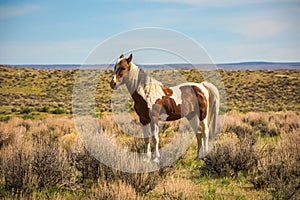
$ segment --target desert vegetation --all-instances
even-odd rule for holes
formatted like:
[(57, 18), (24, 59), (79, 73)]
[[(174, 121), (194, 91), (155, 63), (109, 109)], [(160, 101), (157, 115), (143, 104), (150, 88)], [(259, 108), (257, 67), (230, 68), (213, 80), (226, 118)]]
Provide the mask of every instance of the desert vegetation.
[[(282, 199), (299, 198), (300, 172), (299, 161), (300, 157), (299, 113), (295, 112), (267, 113), (252, 113), (242, 114), (233, 112), (227, 115), (226, 123), (219, 140), (210, 154), (201, 161), (193, 161), (197, 148), (194, 143), (181, 158), (173, 164), (158, 171), (146, 173), (125, 173), (108, 167), (96, 160), (85, 148), (75, 130), (71, 117), (54, 117), (40, 120), (24, 119), (15, 117), (7, 122), (0, 122), (1, 142), (1, 180), (0, 185), (2, 197), (45, 198), (116, 199), (212, 199), (250, 199), (257, 198), (264, 199), (269, 198)], [(98, 119), (104, 124), (115, 132), (109, 138), (118, 145), (122, 145), (129, 149), (142, 149), (143, 142), (136, 139), (124, 139), (124, 135), (111, 120), (110, 116)], [(163, 146), (172, 136), (170, 129), (176, 129), (176, 123), (171, 127), (164, 129), (162, 134)]]
[[(1, 90), (0, 97), (0, 116), (19, 116), (27, 118), (42, 118), (45, 113), (56, 114), (71, 114), (72, 110), (72, 94), (76, 77), (78, 74), (78, 70), (47, 70), (24, 68), (17, 68), (4, 66), (0, 66), (0, 86)], [(269, 111), (300, 110), (300, 93), (299, 91), (300, 83), (299, 79), (300, 75), (300, 70), (281, 70), (243, 71), (219, 70), (220, 75), (225, 87), (227, 100), (226, 105), (227, 111), (234, 110), (245, 113), (252, 111), (264, 112)], [(111, 105), (110, 105), (112, 93), (109, 84), (112, 72), (111, 70), (100, 70), (88, 70), (85, 72), (86, 77), (93, 78), (97, 77), (99, 81), (96, 88), (95, 101), (96, 102), (95, 109), (97, 115), (99, 116), (111, 111)], [(203, 78), (197, 71), (190, 69), (178, 69), (175, 78), (179, 74), (187, 81), (201, 82)], [(164, 73), (158, 70), (155, 70), (151, 73), (160, 80), (164, 80)], [(86, 88), (94, 89), (87, 78)], [(1, 118), (2, 122), (5, 119)]]
[[(194, 141), (185, 154), (172, 164), (157, 171), (146, 173), (126, 173), (106, 166), (93, 157), (84, 145), (75, 128), (72, 116), (72, 92), (77, 70), (45, 70), (16, 68), (1, 66), (0, 71), (0, 171), (0, 198), (9, 199), (300, 199), (300, 128), (299, 117), (300, 113), (299, 70), (259, 71), (220, 71), (226, 90), (227, 100), (225, 124), (215, 146), (207, 156), (198, 162), (194, 160), (196, 153), (196, 141)], [(143, 151), (143, 140), (126, 134), (118, 127), (111, 114), (110, 100), (111, 94), (108, 83), (111, 76), (110, 71), (105, 71), (96, 91), (96, 110), (95, 117), (105, 129), (111, 142), (130, 151)], [(174, 122), (166, 124), (160, 133), (161, 146), (167, 145), (177, 132), (179, 123)], [(202, 81), (192, 70), (179, 70), (187, 80)], [(137, 116), (132, 112), (132, 116), (135, 121)], [(128, 108), (133, 108), (129, 102)]]

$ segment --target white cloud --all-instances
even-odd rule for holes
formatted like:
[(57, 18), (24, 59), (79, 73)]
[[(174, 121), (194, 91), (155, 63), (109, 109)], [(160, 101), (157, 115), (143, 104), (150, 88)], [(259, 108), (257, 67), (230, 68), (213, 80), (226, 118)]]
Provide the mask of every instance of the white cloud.
[(273, 9), (266, 12), (261, 10), (248, 12), (241, 12), (241, 11), (231, 14), (218, 22), (218, 26), (223, 27), (226, 31), (240, 34), (245, 39), (255, 40), (260, 39), (276, 39), (276, 37), (286, 37), (292, 33), (299, 33), (299, 22), (296, 16), (298, 16), (298, 9), (294, 9), (289, 7), (284, 10), (278, 9)]
[(25, 15), (34, 11), (40, 7), (37, 5), (21, 5), (15, 6), (1, 5), (0, 8), (0, 19), (12, 18)]
[(288, 23), (279, 21), (271, 20), (264, 20), (262, 21), (251, 21), (238, 24), (234, 25), (235, 26), (231, 29), (234, 31), (239, 33), (248, 38), (253, 39), (267, 38), (268, 37), (276, 36), (281, 33), (288, 29), (290, 26)]

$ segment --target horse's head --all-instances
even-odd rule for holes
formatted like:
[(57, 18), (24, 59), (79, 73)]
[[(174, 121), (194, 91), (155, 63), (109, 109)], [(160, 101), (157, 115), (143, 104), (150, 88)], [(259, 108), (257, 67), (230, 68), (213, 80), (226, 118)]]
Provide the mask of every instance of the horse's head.
[(125, 58), (123, 54), (122, 54), (117, 61), (114, 68), (114, 71), (110, 85), (112, 89), (115, 89), (120, 85), (124, 84), (128, 78), (129, 73), (130, 69), (130, 67), (132, 59), (132, 54), (127, 58)]

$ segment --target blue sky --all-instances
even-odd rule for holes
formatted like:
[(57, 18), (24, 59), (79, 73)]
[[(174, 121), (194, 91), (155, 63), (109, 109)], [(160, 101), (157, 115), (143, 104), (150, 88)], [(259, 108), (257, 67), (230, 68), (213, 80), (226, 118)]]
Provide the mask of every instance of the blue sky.
[(212, 0), (101, 0), (58, 1), (28, 0), (18, 1), (14, 0), (6, 1), (0, 0), (0, 64), (32, 64), (83, 63), (89, 54), (97, 45), (113, 35), (132, 29), (146, 27), (158, 27), (171, 29), (182, 33), (195, 40), (205, 48), (214, 63), (249, 61), (270, 61), (291, 62), (300, 61), (300, 25), (299, 21), (300, 15), (300, 1), (296, 0), (226, 0), (222, 1)]

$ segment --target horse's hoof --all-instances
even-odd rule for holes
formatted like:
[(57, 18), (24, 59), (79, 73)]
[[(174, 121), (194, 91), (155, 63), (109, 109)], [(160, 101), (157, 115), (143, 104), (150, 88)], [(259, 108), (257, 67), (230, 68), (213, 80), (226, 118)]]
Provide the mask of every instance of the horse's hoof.
[(153, 159), (153, 162), (157, 163), (158, 165), (160, 162), (158, 158), (154, 158), (156, 159)]

